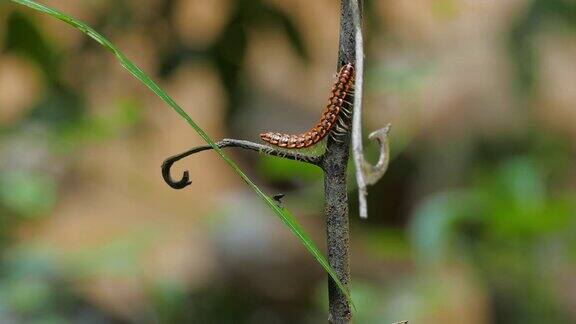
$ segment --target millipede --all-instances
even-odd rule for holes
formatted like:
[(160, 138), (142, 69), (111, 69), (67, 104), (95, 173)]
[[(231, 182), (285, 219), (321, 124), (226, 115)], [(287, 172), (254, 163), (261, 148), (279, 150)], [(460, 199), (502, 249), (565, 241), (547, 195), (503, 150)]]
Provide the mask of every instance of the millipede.
[(329, 99), (318, 123), (308, 131), (298, 134), (289, 134), (274, 132), (261, 133), (260, 136), (262, 140), (268, 143), (279, 147), (292, 149), (307, 148), (319, 142), (329, 134), (331, 138), (338, 142), (342, 142), (341, 138), (347, 133), (349, 126), (349, 122), (351, 115), (351, 105), (349, 100), (352, 94), (354, 82), (354, 67), (350, 62), (342, 67), (338, 73), (337, 78), (332, 88)]

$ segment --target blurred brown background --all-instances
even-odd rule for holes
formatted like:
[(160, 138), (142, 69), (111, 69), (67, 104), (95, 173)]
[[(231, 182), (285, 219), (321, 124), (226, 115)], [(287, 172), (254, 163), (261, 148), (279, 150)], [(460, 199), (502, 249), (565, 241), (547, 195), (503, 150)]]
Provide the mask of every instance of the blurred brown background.
[[(407, 319), (414, 323), (576, 323), (576, 170), (574, 166), (576, 125), (576, 1), (566, 0), (374, 0), (366, 1), (367, 75), (365, 126), (367, 132), (392, 122), (392, 161), (387, 175), (369, 193), (370, 220), (357, 220), (356, 192), (351, 188), (353, 295), (357, 304), (356, 323), (389, 323)], [(283, 225), (212, 151), (200, 154), (177, 164), (176, 172), (189, 169), (194, 184), (182, 191), (171, 190), (160, 177), (160, 163), (168, 156), (203, 142), (178, 116), (121, 68), (112, 55), (82, 34), (52, 18), (5, 1), (0, 6), (0, 323), (313, 323), (326, 321), (326, 275)], [(326, 98), (336, 64), (339, 2), (332, 0), (125, 0), (42, 1), (78, 18), (99, 30), (164, 87), (213, 138), (232, 137), (257, 141), (263, 130), (301, 132), (316, 122)], [(232, 149), (229, 153), (267, 193), (286, 192), (285, 203), (322, 248), (324, 244), (321, 172), (305, 165)]]

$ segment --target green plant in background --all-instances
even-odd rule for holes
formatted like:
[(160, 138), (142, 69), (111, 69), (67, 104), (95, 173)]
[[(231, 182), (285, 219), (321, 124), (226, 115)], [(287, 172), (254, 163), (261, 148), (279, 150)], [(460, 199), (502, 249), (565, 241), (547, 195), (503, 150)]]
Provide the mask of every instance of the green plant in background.
[(44, 214), (52, 208), (56, 200), (56, 192), (55, 183), (53, 179), (43, 174), (37, 174), (25, 172), (2, 172), (0, 179), (0, 198), (4, 208), (18, 215), (25, 217), (31, 217)]
[[(256, 30), (271, 26), (276, 26), (284, 33), (292, 49), (303, 62), (308, 62), (309, 56), (300, 32), (291, 18), (267, 1), (257, 0), (237, 0), (231, 2), (231, 8), (227, 22), (222, 31), (212, 43), (205, 46), (191, 46), (178, 37), (178, 33), (170, 32), (162, 37), (169, 37), (169, 47), (165, 49), (164, 58), (161, 64), (161, 75), (169, 75), (181, 64), (191, 60), (206, 60), (214, 66), (226, 90), (227, 97), (227, 122), (231, 124), (240, 117), (239, 111), (243, 106), (246, 95), (246, 80), (241, 78), (243, 71), (248, 49), (248, 41), (250, 30)], [(168, 0), (164, 14), (169, 18), (176, 13), (172, 2)]]
[(531, 0), (527, 6), (525, 13), (519, 17), (513, 26), (510, 35), (510, 52), (513, 57), (516, 70), (516, 75), (519, 87), (523, 91), (525, 95), (533, 94), (539, 77), (534, 73), (539, 63), (539, 59), (534, 48), (533, 39), (534, 35), (548, 22), (559, 22), (569, 26), (572, 30), (576, 30), (576, 3), (569, 0)]
[(0, 240), (4, 245), (10, 241), (14, 227), (20, 220), (47, 216), (56, 203), (62, 177), (58, 170), (58, 166), (51, 165), (55, 160), (85, 144), (109, 139), (129, 129), (140, 121), (141, 104), (135, 100), (117, 100), (117, 111), (109, 116), (98, 117), (87, 114), (83, 94), (78, 88), (71, 86), (64, 80), (62, 62), (66, 57), (58, 53), (53, 44), (46, 38), (33, 19), (15, 10), (7, 16), (3, 30), (5, 36), (2, 43), (2, 53), (19, 55), (37, 66), (41, 76), (42, 90), (37, 101), (19, 118), (10, 124), (0, 125), (0, 154), (2, 158), (0, 166)]
[[(549, 191), (545, 165), (530, 157), (521, 156), (505, 160), (493, 169), (485, 169), (478, 173), (469, 189), (438, 194), (431, 197), (415, 212), (411, 227), (411, 236), (421, 268), (430, 270), (447, 264), (456, 259), (465, 259), (485, 281), (491, 293), (498, 318), (505, 322), (524, 323), (563, 322), (569, 319), (555, 299), (554, 274), (573, 263), (569, 256), (576, 247), (576, 243), (572, 238), (576, 229), (576, 224), (573, 216), (576, 212), (576, 205), (571, 198), (569, 192), (561, 193)], [(556, 262), (549, 263), (549, 253), (557, 254)]]
[(61, 268), (62, 263), (56, 262), (57, 258), (52, 251), (33, 249), (25, 248), (14, 249), (4, 254), (2, 266), (0, 273), (0, 323), (54, 323), (83, 322), (87, 318), (104, 322), (112, 322), (113, 319), (106, 314), (86, 304), (78, 293), (73, 290), (67, 271)]
[[(3, 158), (0, 167), (0, 239), (4, 245), (11, 240), (13, 226), (23, 219), (36, 218), (47, 214), (56, 202), (59, 183), (57, 175), (42, 169), (41, 163), (30, 163), (30, 156), (42, 161), (55, 150), (62, 150), (63, 146), (54, 143), (62, 143), (63, 134), (73, 129), (78, 131), (93, 122), (84, 113), (84, 105), (74, 91), (62, 83), (60, 58), (32, 20), (20, 13), (14, 12), (7, 16), (2, 49), (4, 53), (13, 53), (26, 58), (38, 66), (42, 76), (41, 80), (45, 90), (39, 102), (35, 103), (25, 115), (15, 123), (8, 125), (2, 125), (2, 132), (0, 138), (0, 154)], [(82, 142), (77, 138), (69, 140), (70, 145), (77, 145)]]

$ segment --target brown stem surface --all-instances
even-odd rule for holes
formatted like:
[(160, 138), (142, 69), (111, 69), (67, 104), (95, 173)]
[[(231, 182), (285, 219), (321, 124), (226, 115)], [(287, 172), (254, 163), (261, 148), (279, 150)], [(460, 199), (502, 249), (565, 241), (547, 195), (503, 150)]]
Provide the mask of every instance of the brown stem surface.
[[(349, 133), (341, 142), (333, 141), (330, 137), (327, 142), (327, 147), (322, 166), (324, 171), (325, 207), (327, 240), (328, 260), (346, 289), (349, 289), (350, 279), (350, 240), (346, 172), (349, 155), (350, 137)], [(357, 11), (362, 13), (362, 1), (342, 0), (341, 5), (340, 35), (339, 42), (338, 67), (349, 63), (356, 64), (356, 40), (353, 20), (354, 6), (358, 6)], [(328, 279), (329, 297), (329, 323), (350, 323), (352, 317), (351, 306), (346, 297), (338, 288), (334, 280)]]

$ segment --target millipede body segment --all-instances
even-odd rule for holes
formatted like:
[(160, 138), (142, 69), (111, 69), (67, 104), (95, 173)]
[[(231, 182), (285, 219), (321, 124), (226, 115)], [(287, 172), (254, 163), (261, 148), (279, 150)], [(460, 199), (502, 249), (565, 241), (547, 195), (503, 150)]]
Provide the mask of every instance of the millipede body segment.
[(348, 63), (341, 68), (338, 74), (338, 78), (332, 88), (330, 97), (326, 106), (318, 123), (308, 131), (300, 134), (289, 134), (273, 132), (268, 132), (260, 134), (262, 140), (275, 146), (292, 149), (304, 148), (309, 147), (319, 142), (328, 134), (336, 141), (342, 141), (338, 138), (346, 134), (351, 114), (349, 100), (354, 82), (354, 68), (352, 64)]

